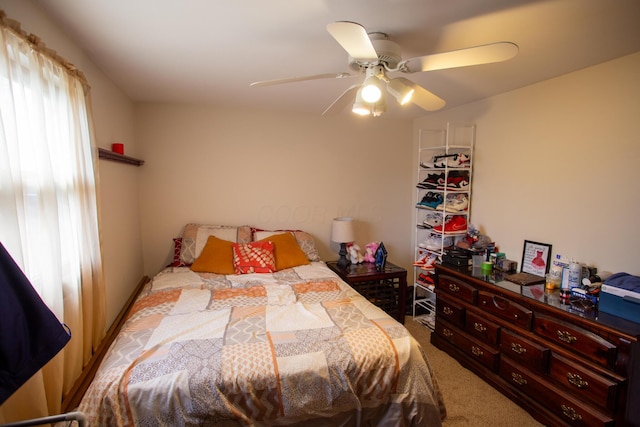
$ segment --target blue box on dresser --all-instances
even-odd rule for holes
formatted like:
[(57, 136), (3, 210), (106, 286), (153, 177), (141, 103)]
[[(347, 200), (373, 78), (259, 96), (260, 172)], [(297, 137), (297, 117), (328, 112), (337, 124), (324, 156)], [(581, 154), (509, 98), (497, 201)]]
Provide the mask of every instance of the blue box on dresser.
[(603, 283), (600, 293), (599, 304), (599, 311), (607, 313), (635, 322), (640, 323), (640, 277), (629, 275), (625, 273), (619, 273), (612, 276)]

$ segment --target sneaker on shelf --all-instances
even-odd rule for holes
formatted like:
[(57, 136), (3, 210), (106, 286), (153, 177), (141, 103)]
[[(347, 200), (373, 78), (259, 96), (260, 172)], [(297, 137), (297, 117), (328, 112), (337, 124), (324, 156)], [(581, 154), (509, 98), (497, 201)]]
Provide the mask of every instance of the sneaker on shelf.
[(445, 202), (437, 207), (437, 210), (445, 210), (446, 212), (457, 213), (468, 209), (468, 198), (466, 194), (462, 193), (448, 193), (445, 199)]
[(426, 226), (426, 228), (432, 228), (436, 226), (441, 225), (443, 221), (442, 214), (434, 212), (431, 212), (426, 215), (424, 220), (423, 221), (424, 226)]
[(417, 281), (419, 283), (427, 286), (432, 285), (434, 285), (434, 281), (432, 277), (428, 274), (424, 273), (420, 273), (418, 276)]
[(470, 155), (463, 153), (457, 153), (452, 156), (447, 158), (447, 166), (454, 168), (466, 168), (470, 166)]
[(447, 180), (446, 184), (446, 188), (452, 190), (465, 190), (469, 187), (469, 182), (467, 177), (448, 177)]
[(419, 207), (432, 209), (436, 209), (439, 205), (443, 203), (443, 198), (442, 194), (429, 191), (423, 197), (421, 201), (417, 203), (418, 208)]
[(460, 212), (464, 211), (468, 209), (468, 196), (463, 193), (448, 193), (444, 205), (445, 211), (454, 213), (456, 212)]
[(420, 247), (431, 250), (440, 250), (442, 246), (442, 238), (439, 236), (435, 236), (437, 235), (429, 234), (431, 235), (427, 236), (423, 242), (419, 243), (419, 247)]
[(433, 228), (434, 231), (446, 234), (453, 233), (462, 233), (467, 231), (467, 221), (465, 216), (461, 215), (453, 215), (445, 224)]
[(453, 241), (451, 237), (447, 237), (440, 235), (429, 234), (423, 242), (418, 245), (419, 247), (435, 251), (439, 251), (442, 249), (450, 247), (453, 245)]
[(440, 168), (444, 168), (447, 166), (447, 162), (448, 156), (446, 155), (441, 155), (437, 156), (434, 156), (430, 161), (424, 162), (420, 162), (420, 166), (423, 168), (427, 169)]
[(429, 271), (435, 270), (434, 269), (435, 262), (438, 261), (438, 257), (436, 254), (432, 253), (425, 261), (421, 266), (421, 269)]
[(421, 182), (417, 184), (417, 188), (432, 189), (436, 189), (443, 186), (445, 182), (445, 177), (443, 172), (439, 174), (430, 174)]
[(419, 267), (425, 264), (426, 260), (430, 255), (430, 253), (426, 253), (421, 255), (420, 255), (417, 260), (413, 262), (413, 266), (415, 266)]

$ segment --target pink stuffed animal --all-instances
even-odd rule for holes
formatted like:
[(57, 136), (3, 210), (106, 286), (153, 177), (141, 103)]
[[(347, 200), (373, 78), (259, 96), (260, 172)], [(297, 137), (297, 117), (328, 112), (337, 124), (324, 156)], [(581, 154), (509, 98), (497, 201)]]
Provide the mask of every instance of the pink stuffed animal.
[(375, 254), (380, 242), (371, 242), (367, 244), (366, 243), (365, 248), (364, 261), (370, 263), (374, 263), (375, 261)]

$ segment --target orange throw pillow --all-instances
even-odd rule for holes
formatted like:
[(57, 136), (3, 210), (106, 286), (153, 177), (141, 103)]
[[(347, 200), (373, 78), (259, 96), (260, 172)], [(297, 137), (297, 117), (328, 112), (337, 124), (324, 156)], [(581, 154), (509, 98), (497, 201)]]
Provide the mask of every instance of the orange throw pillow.
[(205, 245), (199, 257), (195, 260), (191, 266), (191, 271), (202, 272), (207, 272), (226, 275), (235, 273), (233, 262), (233, 248), (234, 242), (221, 239), (214, 236), (209, 236)]
[(276, 272), (287, 268), (291, 268), (296, 266), (309, 264), (309, 261), (305, 253), (299, 245), (295, 237), (289, 232), (285, 232), (285, 233), (273, 235), (257, 241), (259, 242), (268, 241), (273, 242), (274, 248)]

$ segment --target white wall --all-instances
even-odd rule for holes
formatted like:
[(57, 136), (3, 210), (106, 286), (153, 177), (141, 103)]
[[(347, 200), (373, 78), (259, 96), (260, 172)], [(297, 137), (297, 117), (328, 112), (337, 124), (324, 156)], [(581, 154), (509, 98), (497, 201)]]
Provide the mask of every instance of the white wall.
[(640, 53), (625, 57), (475, 103), (424, 117), (414, 123), (414, 146), (418, 141), (418, 129), (439, 127), (449, 122), (477, 123), (477, 133), (474, 169), (471, 221), (492, 237), (509, 258), (521, 262), (524, 239), (553, 244), (552, 251), (607, 271), (640, 274), (639, 250), (640, 230), (637, 220), (640, 213), (640, 191), (637, 186), (640, 161), (640, 135), (638, 124), (640, 111)]
[[(103, 259), (106, 287), (106, 306), (107, 326), (110, 325), (142, 276), (142, 250), (138, 196), (139, 169), (131, 166), (102, 161), (99, 161), (99, 185), (102, 226), (102, 239)], [(110, 149), (111, 143), (117, 140), (125, 143), (126, 154), (136, 155), (133, 122), (133, 104), (120, 89), (111, 82), (76, 44), (64, 34), (64, 28), (59, 28), (44, 14), (40, 8), (29, 0), (0, 0), (0, 9), (4, 10), (9, 18), (19, 21), (23, 30), (34, 34), (41, 38), (47, 47), (56, 51), (83, 72), (91, 85), (91, 94), (97, 146)]]
[(331, 118), (308, 114), (292, 114), (198, 106), (172, 105), (138, 105), (136, 109), (136, 137), (146, 163), (143, 167), (141, 203), (145, 274), (154, 274), (171, 260), (172, 237), (178, 237), (187, 222), (234, 225), (246, 224), (264, 228), (298, 228), (314, 235), (323, 260), (337, 259), (337, 247), (329, 243), (331, 219), (345, 214), (355, 218), (356, 242), (362, 247), (372, 240), (383, 240), (389, 252), (390, 261), (410, 268), (414, 251), (410, 248), (411, 232), (406, 225), (411, 219), (410, 207), (413, 192), (412, 175), (409, 166), (412, 150), (411, 121), (354, 118), (349, 115)]

